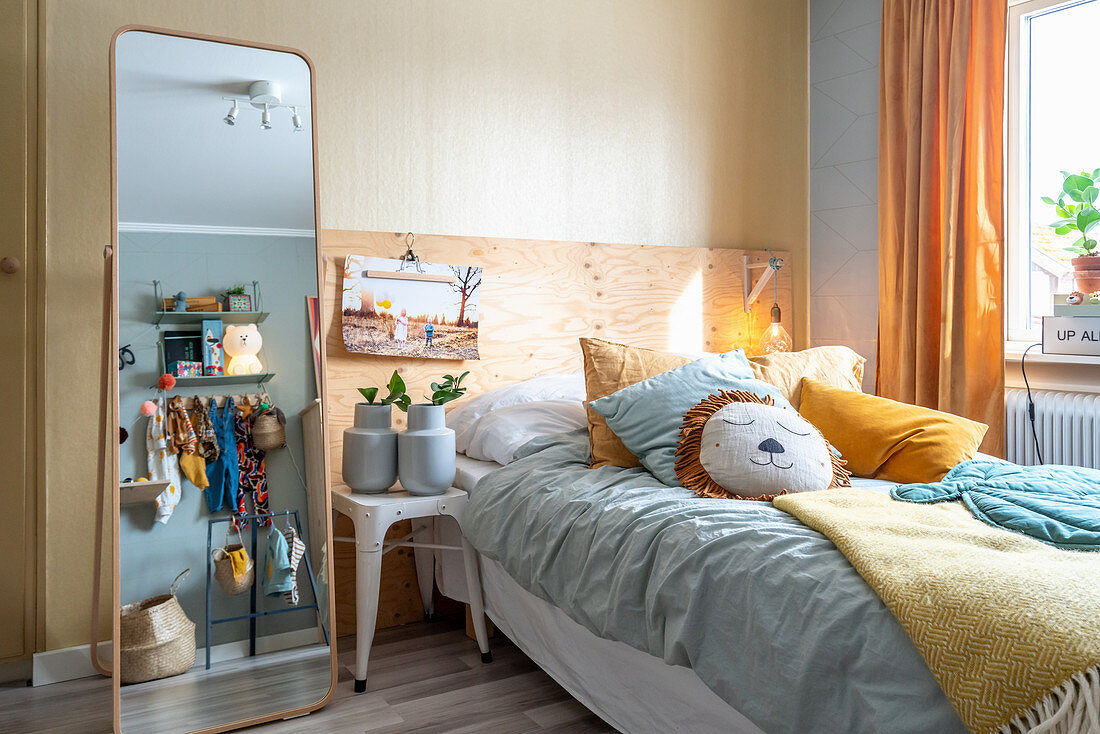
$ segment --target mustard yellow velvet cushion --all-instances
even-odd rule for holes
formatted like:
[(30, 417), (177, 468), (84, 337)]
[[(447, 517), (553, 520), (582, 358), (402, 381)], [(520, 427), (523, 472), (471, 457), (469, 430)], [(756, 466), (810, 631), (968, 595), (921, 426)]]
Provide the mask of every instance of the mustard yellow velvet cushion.
[[(588, 402), (610, 395), (625, 387), (691, 362), (690, 358), (643, 348), (633, 347), (593, 338), (580, 338), (580, 344), (583, 356), (587, 398)], [(641, 466), (638, 458), (625, 447), (622, 442), (609, 428), (603, 417), (587, 406), (592, 468), (608, 465), (627, 468)]]
[(794, 352), (755, 356), (748, 358), (755, 377), (778, 387), (790, 403), (797, 409), (800, 404), (802, 378), (809, 378), (833, 387), (861, 392), (864, 372), (865, 359), (847, 346), (824, 346)]
[(847, 468), (856, 476), (884, 479), (901, 483), (937, 482), (954, 466), (974, 457), (987, 429), (987, 425), (948, 413), (830, 386), (811, 379), (802, 381), (800, 413), (823, 434), (827, 441), (837, 448), (848, 463)]

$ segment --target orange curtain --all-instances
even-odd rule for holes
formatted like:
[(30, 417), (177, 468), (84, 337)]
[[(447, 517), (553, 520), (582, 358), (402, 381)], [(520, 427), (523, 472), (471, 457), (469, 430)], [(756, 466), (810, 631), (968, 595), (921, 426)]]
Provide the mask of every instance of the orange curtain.
[(991, 426), (981, 450), (1004, 456), (1003, 286), (1004, 212), (1004, 68), (1007, 13), (1006, 0), (884, 0), (883, 9), (880, 85), (879, 172), (880, 303), (878, 341), (877, 392), (885, 397), (963, 415)]

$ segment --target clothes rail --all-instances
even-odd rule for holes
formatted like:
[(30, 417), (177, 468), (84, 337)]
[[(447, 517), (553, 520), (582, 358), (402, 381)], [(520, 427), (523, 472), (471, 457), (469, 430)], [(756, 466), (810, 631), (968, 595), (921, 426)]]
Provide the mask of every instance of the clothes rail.
[[(302, 561), (305, 565), (314, 599), (313, 604), (302, 604), (280, 609), (257, 611), (257, 588), (260, 574), (258, 568), (254, 571), (254, 578), (250, 591), (250, 612), (246, 614), (214, 619), (212, 606), (213, 540), (213, 529), (216, 524), (242, 520), (248, 521), (270, 519), (274, 527), (274, 519), (282, 517), (293, 518), (298, 535), (304, 540), (298, 509), (274, 512), (221, 517), (208, 520), (206, 602), (206, 657), (205, 668), (209, 670), (211, 663), (212, 629), (215, 624), (249, 620), (249, 657), (256, 656), (256, 620), (261, 617), (308, 610), (316, 610), (318, 625), (322, 631), (326, 645), (330, 645), (330, 636), (322, 618), (314, 576), (307, 547), (302, 556)], [(251, 556), (254, 566), (258, 563), (258, 522), (251, 522)]]

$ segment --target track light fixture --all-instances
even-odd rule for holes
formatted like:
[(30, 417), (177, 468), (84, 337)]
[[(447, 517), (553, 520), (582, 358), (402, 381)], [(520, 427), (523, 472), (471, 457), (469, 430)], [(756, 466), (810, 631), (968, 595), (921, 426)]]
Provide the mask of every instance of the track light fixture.
[(287, 108), (291, 113), (291, 120), (294, 131), (300, 132), (305, 130), (303, 118), (298, 110), (306, 105), (293, 105), (283, 103), (281, 99), (281, 88), (277, 83), (266, 80), (261, 80), (250, 84), (247, 97), (225, 96), (221, 98), (232, 103), (230, 110), (223, 120), (227, 125), (233, 126), (243, 104), (248, 103), (251, 107), (261, 111), (261, 118), (260, 129), (265, 130), (271, 130), (274, 126), (272, 119), (272, 111), (281, 108)]

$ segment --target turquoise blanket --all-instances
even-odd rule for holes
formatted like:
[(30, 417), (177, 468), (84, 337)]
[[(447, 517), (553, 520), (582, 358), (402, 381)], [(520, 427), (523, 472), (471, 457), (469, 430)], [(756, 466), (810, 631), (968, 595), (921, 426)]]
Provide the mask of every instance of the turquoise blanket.
[(898, 622), (830, 540), (768, 503), (700, 498), (684, 488), (666, 486), (643, 469), (588, 468), (588, 435), (584, 429), (571, 434), (534, 439), (518, 452), (520, 459), (485, 476), (473, 489), (461, 529), (477, 550), (499, 563), (526, 590), (550, 602), (596, 635), (625, 643), (674, 665), (691, 667), (704, 684), (769, 734), (962, 734), (965, 729), (918, 652)]
[(890, 491), (894, 499), (924, 503), (962, 500), (975, 516), (989, 524), (1031, 536), (1045, 543), (1066, 549), (1100, 551), (1100, 470), (1060, 465), (1024, 466), (999, 461), (973, 460), (957, 465), (938, 483), (901, 485)]

